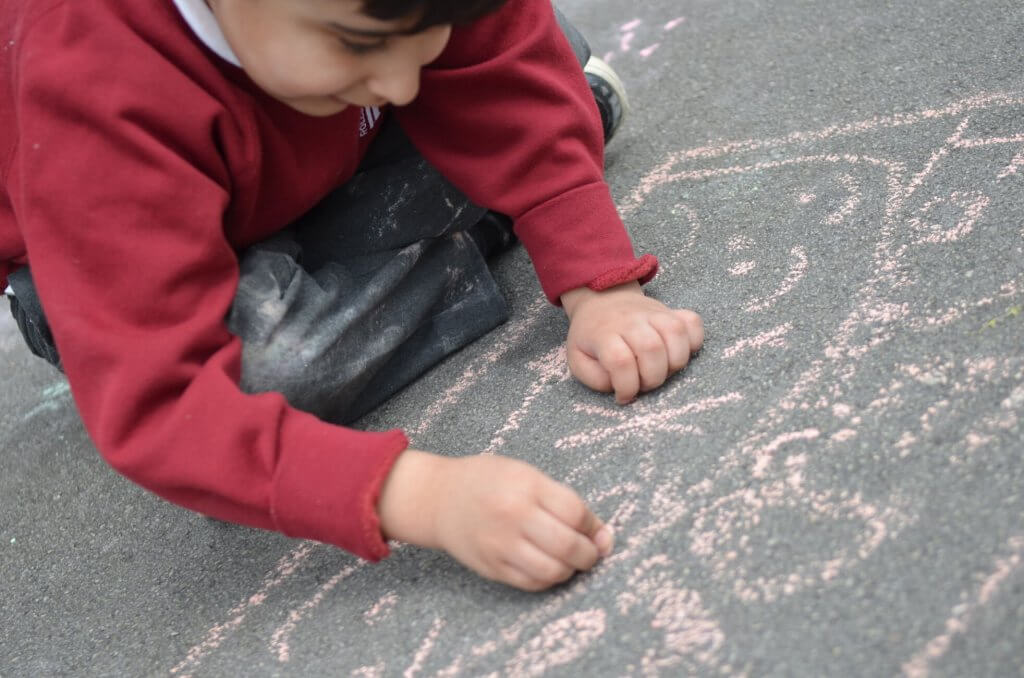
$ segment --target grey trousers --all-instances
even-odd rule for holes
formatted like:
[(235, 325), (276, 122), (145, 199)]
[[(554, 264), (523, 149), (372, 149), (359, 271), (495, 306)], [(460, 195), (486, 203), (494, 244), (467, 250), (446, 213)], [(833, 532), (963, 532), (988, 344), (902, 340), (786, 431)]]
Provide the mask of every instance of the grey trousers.
[[(247, 392), (280, 391), (292, 406), (336, 423), (348, 423), (367, 413), (446, 356), (467, 345), (507, 319), (508, 308), (471, 233), (486, 212), (463, 195), (422, 158), (392, 119), (387, 120), (355, 177), (336, 190), (290, 227), (240, 253), (240, 283), (227, 320), (228, 328), (243, 341), (241, 388)], [(60, 361), (28, 267), (11, 274), (12, 311), (32, 352), (60, 368)], [(591, 54), (583, 36), (556, 10), (559, 22), (582, 66)]]
[(242, 387), (247, 392), (280, 391), (293, 406), (333, 422), (346, 423), (368, 412), (443, 358), (491, 330), (507, 318), (508, 310), (483, 256), (468, 232), (485, 214), (435, 171), (404, 139), (400, 128), (390, 120), (381, 132), (380, 153), (371, 153), (361, 172), (289, 228), (242, 253), (240, 284), (228, 318), (229, 329), (243, 340)]

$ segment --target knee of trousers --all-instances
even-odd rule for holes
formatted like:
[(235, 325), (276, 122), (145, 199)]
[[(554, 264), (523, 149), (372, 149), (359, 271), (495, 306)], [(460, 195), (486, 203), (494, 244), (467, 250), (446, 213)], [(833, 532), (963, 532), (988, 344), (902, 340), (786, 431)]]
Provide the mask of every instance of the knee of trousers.
[[(322, 417), (335, 411), (356, 396), (390, 355), (407, 337), (411, 329), (400, 323), (396, 326), (379, 321), (387, 306), (378, 302), (387, 298), (387, 290), (371, 283), (357, 283), (341, 265), (324, 266), (315, 276), (308, 273), (287, 254), (270, 251), (252, 251), (244, 258), (239, 288), (228, 319), (228, 328), (243, 341), (241, 387), (248, 393), (279, 392), (295, 407)], [(401, 269), (404, 262), (396, 259), (385, 265), (383, 269)]]

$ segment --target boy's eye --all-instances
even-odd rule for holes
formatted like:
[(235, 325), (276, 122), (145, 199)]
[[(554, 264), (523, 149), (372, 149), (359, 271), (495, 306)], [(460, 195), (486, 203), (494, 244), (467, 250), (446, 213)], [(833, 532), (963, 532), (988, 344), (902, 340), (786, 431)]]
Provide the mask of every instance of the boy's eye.
[(387, 39), (381, 39), (368, 42), (357, 42), (341, 37), (338, 38), (341, 45), (348, 51), (354, 54), (364, 54), (376, 51), (384, 48), (387, 43)]

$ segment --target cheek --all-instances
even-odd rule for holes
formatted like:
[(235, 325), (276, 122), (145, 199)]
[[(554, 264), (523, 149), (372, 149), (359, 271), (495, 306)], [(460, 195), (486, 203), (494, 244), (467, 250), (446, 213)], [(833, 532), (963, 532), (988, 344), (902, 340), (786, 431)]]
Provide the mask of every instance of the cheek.
[(295, 97), (333, 95), (348, 88), (360, 78), (358, 64), (338, 50), (322, 45), (301, 51), (295, 50), (293, 44), (279, 50), (270, 50), (261, 66), (261, 73), (264, 80), (261, 84), (269, 91), (284, 97)]

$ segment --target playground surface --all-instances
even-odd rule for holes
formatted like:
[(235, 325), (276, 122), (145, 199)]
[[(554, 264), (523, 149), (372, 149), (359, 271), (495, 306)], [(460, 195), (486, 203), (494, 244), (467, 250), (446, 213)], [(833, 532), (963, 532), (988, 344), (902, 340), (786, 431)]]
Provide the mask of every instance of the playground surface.
[(514, 313), (511, 321), (437, 367), (359, 424), (370, 429), (404, 428), (418, 449), (506, 454), (526, 460), (576, 488), (617, 531), (616, 551), (596, 569), (544, 594), (527, 594), (480, 579), (441, 553), (401, 545), (381, 564), (370, 565), (331, 547), (212, 521), (165, 503), (110, 471), (88, 440), (62, 377), (26, 350), (7, 312), (0, 320), (0, 676), (203, 676), (1001, 676), (1022, 675), (1024, 651), (1024, 50), (1024, 15), (1017, 1), (896, 3), (879, 0), (649, 0), (566, 0), (559, 5), (625, 80), (633, 100), (633, 115), (608, 150), (607, 177), (639, 251), (657, 253), (663, 269), (648, 291), (673, 305), (696, 309), (705, 319), (707, 343), (685, 372), (626, 408), (573, 382), (563, 362), (564, 315), (544, 302), (522, 247), (502, 256), (494, 266)]

